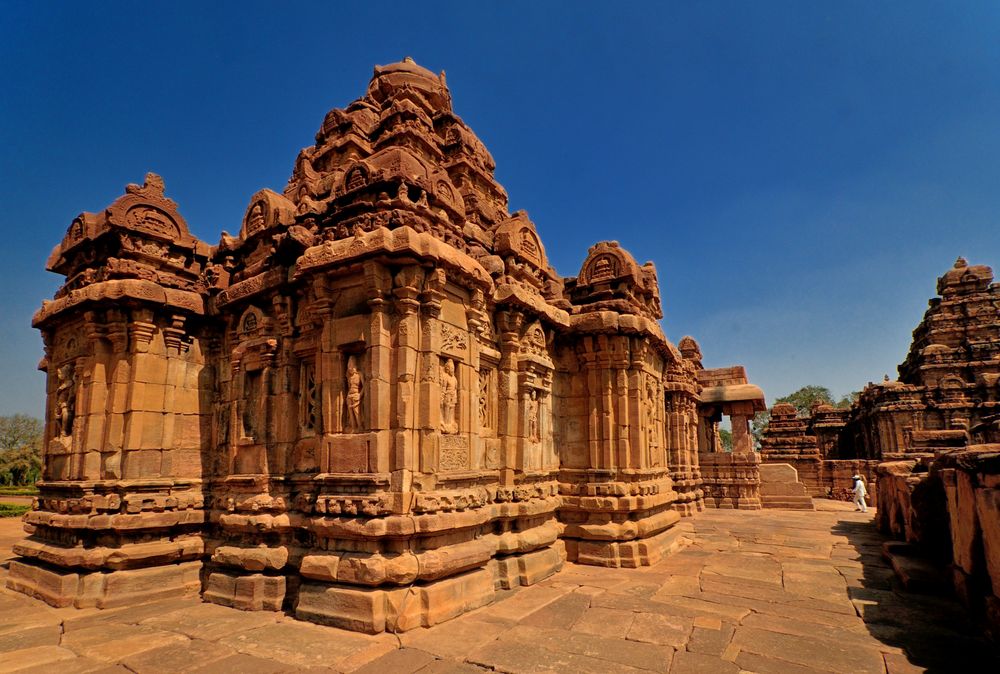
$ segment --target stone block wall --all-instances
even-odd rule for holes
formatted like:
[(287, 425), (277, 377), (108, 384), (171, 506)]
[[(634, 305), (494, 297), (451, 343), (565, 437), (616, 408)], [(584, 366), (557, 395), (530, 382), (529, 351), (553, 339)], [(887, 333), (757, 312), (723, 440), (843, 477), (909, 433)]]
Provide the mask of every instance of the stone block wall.
[(880, 464), (877, 471), (879, 492), (877, 524), (884, 533), (916, 545), (927, 556), (951, 567), (956, 593), (972, 611), (983, 618), (995, 636), (1000, 636), (1000, 492), (1000, 445), (981, 445), (962, 450)]
[(757, 452), (739, 453), (713, 452), (703, 452), (698, 455), (703, 479), (704, 496), (707, 507), (726, 509), (757, 510), (761, 508), (759, 464), (760, 460)]

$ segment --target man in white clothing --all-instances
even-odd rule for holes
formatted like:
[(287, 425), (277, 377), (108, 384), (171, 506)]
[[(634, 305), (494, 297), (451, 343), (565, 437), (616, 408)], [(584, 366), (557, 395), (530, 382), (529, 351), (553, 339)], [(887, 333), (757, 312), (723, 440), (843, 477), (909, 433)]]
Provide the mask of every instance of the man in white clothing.
[(865, 484), (861, 476), (857, 474), (853, 476), (854, 484), (853, 491), (854, 497), (853, 502), (856, 507), (856, 510), (860, 510), (862, 513), (867, 512), (867, 507), (865, 499), (867, 495)]

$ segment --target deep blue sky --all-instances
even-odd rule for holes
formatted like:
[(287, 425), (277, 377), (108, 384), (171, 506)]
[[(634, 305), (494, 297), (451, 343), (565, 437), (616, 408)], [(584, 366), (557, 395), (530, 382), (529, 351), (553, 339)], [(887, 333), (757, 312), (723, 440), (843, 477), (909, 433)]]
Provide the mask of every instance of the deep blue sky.
[(896, 371), (936, 281), (959, 254), (1000, 268), (1000, 2), (684, 2), (662, 3), (555, 2), (351, 3), (44, 3), (0, 1), (0, 145), (0, 220), (6, 240), (0, 252), (0, 413), (42, 414), (41, 338), (29, 327), (32, 311), (57, 288), (59, 277), (43, 271), (45, 259), (78, 212), (100, 210), (150, 170), (159, 172), (195, 234), (215, 244), (222, 229), (236, 231), (250, 195), (263, 186), (282, 190), (298, 150), (309, 144), (325, 113), (363, 94), (374, 65), (410, 56), (433, 70), (445, 69), (457, 111), (487, 144), (514, 209), (528, 209), (559, 272), (574, 276), (593, 241), (614, 239), (658, 268), (668, 337), (696, 336), (711, 367), (742, 363), (771, 400), (810, 383), (828, 386), (839, 396)]

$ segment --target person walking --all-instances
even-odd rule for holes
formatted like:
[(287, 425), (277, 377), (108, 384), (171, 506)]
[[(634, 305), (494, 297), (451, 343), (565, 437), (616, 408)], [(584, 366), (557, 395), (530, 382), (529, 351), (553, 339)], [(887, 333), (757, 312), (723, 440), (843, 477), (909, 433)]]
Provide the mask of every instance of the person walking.
[(865, 499), (867, 495), (867, 492), (863, 478), (857, 474), (853, 476), (854, 484), (853, 491), (854, 497), (853, 502), (856, 507), (855, 511), (867, 512), (867, 505)]

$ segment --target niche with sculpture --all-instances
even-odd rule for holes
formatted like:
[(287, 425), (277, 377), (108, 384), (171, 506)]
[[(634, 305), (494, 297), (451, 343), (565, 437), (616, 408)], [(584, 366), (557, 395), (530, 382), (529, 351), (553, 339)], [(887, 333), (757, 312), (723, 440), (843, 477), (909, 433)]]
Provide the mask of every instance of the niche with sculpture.
[(363, 406), (365, 391), (365, 378), (358, 363), (359, 357), (355, 354), (348, 354), (347, 359), (345, 379), (345, 389), (344, 430), (349, 433), (359, 433), (366, 430), (363, 412)]
[(230, 447), (230, 472), (234, 474), (259, 474), (268, 472), (266, 445), (271, 426), (270, 409), (271, 378), (278, 346), (278, 339), (270, 335), (272, 324), (258, 308), (250, 306), (244, 311), (237, 323), (236, 344), (231, 357), (232, 376), (230, 383), (235, 415), (234, 432)]
[(521, 352), (519, 362), (519, 374), (520, 426), (522, 466), (524, 470), (544, 470), (558, 466), (552, 429), (552, 408), (551, 399), (554, 365), (549, 353), (548, 338), (540, 323), (536, 321), (527, 327), (521, 340)]

